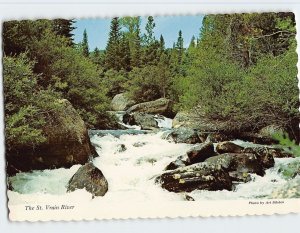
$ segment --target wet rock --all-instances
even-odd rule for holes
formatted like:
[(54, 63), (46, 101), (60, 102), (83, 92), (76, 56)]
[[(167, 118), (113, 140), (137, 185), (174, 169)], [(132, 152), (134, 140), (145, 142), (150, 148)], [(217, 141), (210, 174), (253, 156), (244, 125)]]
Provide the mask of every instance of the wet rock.
[(230, 190), (232, 189), (232, 182), (227, 172), (220, 166), (203, 162), (204, 163), (199, 163), (188, 166), (171, 171), (166, 172), (156, 178), (156, 182), (160, 183), (163, 188), (169, 191), (174, 192), (190, 192), (196, 189), (203, 190), (210, 190), (212, 191), (225, 189)]
[(293, 198), (299, 198), (300, 196), (300, 179), (292, 179), (285, 184), (278, 188), (274, 190), (270, 196), (271, 198), (276, 199)]
[(224, 153), (241, 153), (243, 150), (245, 148), (238, 145), (233, 143), (234, 142), (225, 141), (223, 142), (218, 143), (216, 147), (216, 151), (221, 154)]
[(174, 170), (181, 167), (185, 167), (185, 166), (189, 165), (189, 160), (187, 156), (188, 155), (183, 155), (179, 156), (174, 162), (173, 160), (170, 164), (169, 163), (165, 169), (166, 170)]
[(300, 177), (300, 162), (298, 159), (297, 161), (293, 161), (287, 164), (281, 164), (279, 170), (279, 171), (284, 178), (287, 179), (291, 179), (297, 176), (298, 174)]
[(187, 153), (187, 155), (189, 159), (190, 164), (192, 164), (202, 162), (206, 160), (206, 159), (215, 155), (213, 143), (209, 142), (205, 143), (198, 144), (192, 147)]
[(119, 153), (123, 152), (127, 150), (126, 146), (124, 144), (121, 144), (117, 145), (116, 151)]
[(126, 93), (122, 93), (118, 94), (113, 98), (111, 103), (111, 107), (113, 111), (124, 111), (128, 109), (129, 107), (133, 106), (136, 102), (134, 100), (130, 99)]
[(126, 113), (123, 117), (123, 122), (126, 124), (132, 125), (136, 125), (141, 126), (141, 129), (145, 130), (149, 129), (158, 128), (158, 123), (155, 119), (155, 116), (150, 114), (139, 112), (134, 113), (130, 114)]
[(185, 200), (190, 201), (195, 201), (195, 199), (189, 195), (185, 194), (184, 197)]
[(245, 153), (252, 153), (256, 155), (260, 162), (263, 168), (266, 169), (273, 167), (275, 163), (273, 155), (275, 151), (274, 149), (265, 147), (248, 147), (250, 148), (246, 148), (242, 151)]
[(76, 190), (77, 189), (85, 189), (89, 192), (94, 196), (104, 196), (108, 190), (108, 183), (106, 179), (100, 170), (91, 163), (87, 163), (78, 169), (78, 170), (73, 176), (68, 183), (67, 192), (71, 192)]
[(241, 172), (233, 171), (234, 172), (229, 172), (229, 175), (232, 181), (238, 182), (242, 182), (245, 183), (251, 181), (251, 175), (249, 173), (245, 172)]
[(170, 132), (169, 132), (162, 136), (163, 138), (168, 140), (172, 140), (176, 143), (181, 143), (194, 144), (199, 143), (201, 142), (196, 131), (192, 129), (186, 128), (176, 128), (178, 129), (174, 129)]
[(258, 175), (262, 176), (265, 174), (264, 169), (260, 161), (256, 155), (252, 153), (226, 153), (220, 155), (211, 157), (205, 160), (205, 162), (212, 164), (221, 166), (225, 170), (229, 172), (236, 171), (236, 172), (247, 173), (254, 173)]
[(135, 147), (141, 147), (147, 144), (146, 142), (137, 142), (132, 145)]
[(161, 98), (156, 100), (142, 103), (137, 104), (131, 107), (127, 110), (128, 113), (139, 112), (141, 112), (151, 114), (159, 114), (167, 117), (172, 118), (174, 117), (174, 113), (172, 111), (172, 103), (169, 99), (163, 98)]

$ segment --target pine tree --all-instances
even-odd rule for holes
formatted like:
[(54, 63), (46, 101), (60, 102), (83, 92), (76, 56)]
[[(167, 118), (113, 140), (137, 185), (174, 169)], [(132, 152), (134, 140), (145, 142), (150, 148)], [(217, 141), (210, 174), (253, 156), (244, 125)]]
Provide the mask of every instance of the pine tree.
[(120, 26), (118, 17), (116, 17), (112, 19), (110, 28), (109, 39), (106, 47), (105, 66), (106, 69), (111, 69), (120, 70), (121, 67), (120, 64), (119, 48), (120, 44)]
[(154, 43), (155, 41), (154, 33), (153, 31), (156, 25), (155, 25), (153, 16), (149, 16), (148, 19), (145, 29), (146, 29), (146, 32), (143, 37), (143, 41), (146, 46), (148, 46)]
[(163, 37), (161, 34), (160, 39), (160, 52), (163, 53), (165, 49), (165, 42)]
[(180, 64), (182, 63), (183, 53), (184, 53), (184, 49), (183, 45), (184, 43), (182, 35), (182, 31), (180, 30), (178, 34), (178, 40), (177, 38), (176, 48), (178, 52), (178, 63)]
[(129, 42), (126, 36), (123, 34), (121, 38), (120, 44), (120, 48), (119, 53), (121, 64), (120, 64), (122, 69), (126, 70), (124, 71), (129, 71), (131, 70), (130, 59), (130, 51)]
[(193, 35), (191, 39), (191, 41), (189, 45), (189, 48), (195, 48), (196, 46), (196, 39), (194, 35)]
[(63, 36), (69, 39), (69, 45), (73, 45), (73, 38), (74, 34), (71, 32), (76, 28), (73, 26), (76, 20), (56, 19), (55, 19), (51, 22), (53, 22), (53, 31), (58, 35)]
[(100, 50), (96, 47), (93, 52), (92, 52), (90, 56), (92, 61), (96, 64), (100, 66), (104, 65), (103, 64), (103, 57), (101, 55)]
[(86, 30), (86, 28), (83, 33), (83, 37), (82, 46), (83, 54), (86, 58), (87, 57), (89, 56), (89, 51), (88, 40), (88, 36)]

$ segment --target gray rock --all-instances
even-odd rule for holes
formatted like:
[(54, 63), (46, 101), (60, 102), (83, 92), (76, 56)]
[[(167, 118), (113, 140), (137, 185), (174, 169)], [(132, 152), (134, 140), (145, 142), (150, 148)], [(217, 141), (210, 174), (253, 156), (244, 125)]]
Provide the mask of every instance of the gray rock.
[(141, 126), (141, 129), (145, 130), (149, 129), (158, 128), (158, 122), (155, 120), (155, 116), (150, 114), (140, 112), (136, 112), (131, 114), (128, 113), (124, 114), (123, 118), (123, 122), (126, 124), (131, 125), (136, 125)]
[(141, 103), (134, 105), (127, 110), (128, 113), (139, 112), (147, 113), (152, 114), (159, 114), (168, 117), (173, 117), (174, 115), (172, 111), (172, 103), (169, 99), (163, 98), (162, 98), (152, 101)]
[(75, 191), (77, 189), (85, 189), (89, 192), (94, 196), (104, 196), (108, 190), (108, 183), (106, 179), (100, 170), (91, 163), (87, 163), (78, 169), (78, 170), (73, 176), (68, 183), (67, 192)]
[(200, 143), (201, 141), (196, 131), (192, 129), (188, 128), (186, 128), (180, 127), (182, 128), (178, 128), (171, 130), (173, 131), (166, 132), (166, 134), (162, 136), (163, 138), (168, 140), (172, 140), (176, 143), (182, 143), (193, 144)]
[(68, 168), (76, 164), (84, 164), (89, 161), (90, 158), (97, 156), (95, 148), (91, 145), (86, 126), (81, 117), (68, 100), (64, 99), (59, 99), (56, 103), (58, 107), (54, 109), (47, 114), (47, 124), (40, 128), (47, 141), (45, 141), (34, 147), (32, 145), (19, 143), (19, 145), (15, 147), (13, 151), (6, 150), (6, 156), (8, 163), (8, 173), (12, 174), (18, 171), (23, 171), (38, 170), (59, 168), (64, 167)]
[(264, 169), (257, 155), (250, 153), (227, 153), (211, 157), (205, 160), (205, 162), (212, 164), (221, 166), (225, 170), (229, 172), (236, 171), (236, 172), (247, 173), (254, 173), (258, 175), (262, 176), (265, 174)]
[(203, 162), (210, 157), (215, 156), (214, 148), (213, 143), (209, 142), (204, 143), (198, 144), (192, 147), (187, 153), (187, 155), (189, 159), (190, 164), (199, 163), (199, 162)]
[(225, 189), (230, 190), (232, 189), (232, 182), (227, 172), (220, 166), (203, 162), (204, 163), (199, 163), (188, 166), (171, 171), (168, 171), (156, 178), (156, 182), (161, 184), (162, 188), (172, 192), (190, 192), (196, 189), (203, 190), (210, 190), (212, 191)]
[(111, 107), (113, 111), (123, 111), (127, 110), (127, 109), (135, 104), (135, 101), (129, 98), (126, 93), (121, 93), (119, 94), (118, 94), (113, 98), (111, 103)]

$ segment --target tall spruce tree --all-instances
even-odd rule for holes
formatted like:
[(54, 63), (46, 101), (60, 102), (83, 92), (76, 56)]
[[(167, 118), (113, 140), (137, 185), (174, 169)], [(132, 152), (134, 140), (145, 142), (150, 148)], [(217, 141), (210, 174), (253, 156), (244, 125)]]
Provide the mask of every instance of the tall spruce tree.
[(194, 35), (193, 35), (191, 39), (191, 41), (189, 45), (189, 48), (195, 48), (196, 46), (196, 39)]
[(86, 29), (85, 29), (83, 33), (82, 49), (83, 53), (84, 56), (87, 57), (89, 56), (89, 50), (88, 41), (88, 37)]
[(165, 49), (165, 42), (163, 37), (161, 34), (160, 39), (160, 52), (163, 53)]
[(120, 59), (121, 64), (120, 64), (122, 69), (126, 70), (124, 71), (129, 71), (131, 70), (130, 59), (130, 50), (128, 38), (127, 38), (124, 33), (121, 38), (120, 45), (119, 53)]
[(177, 38), (176, 48), (178, 52), (178, 63), (181, 64), (182, 62), (184, 50), (183, 43), (184, 45), (184, 41), (182, 35), (182, 31), (180, 30), (178, 34), (178, 40)]
[(155, 41), (154, 31), (153, 31), (156, 25), (155, 25), (153, 16), (149, 16), (147, 20), (147, 23), (145, 28), (146, 32), (143, 37), (143, 41), (146, 46), (148, 46), (154, 43)]
[(119, 17), (114, 17), (111, 21), (111, 23), (109, 35), (109, 39), (106, 47), (105, 66), (106, 69), (111, 69), (120, 70), (121, 66), (120, 55), (119, 51), (120, 49), (120, 38), (121, 40), (120, 31)]

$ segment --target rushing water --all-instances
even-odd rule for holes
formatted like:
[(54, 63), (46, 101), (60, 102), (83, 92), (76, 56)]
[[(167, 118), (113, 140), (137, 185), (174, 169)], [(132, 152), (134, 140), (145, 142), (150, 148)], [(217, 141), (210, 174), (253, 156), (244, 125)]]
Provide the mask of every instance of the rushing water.
[[(132, 134), (120, 133), (109, 133), (105, 134), (101, 131), (90, 135), (92, 143), (95, 145), (100, 156), (94, 159), (93, 163), (102, 171), (108, 181), (109, 186), (109, 190), (104, 197), (95, 197), (99, 201), (129, 202), (142, 201), (162, 201), (185, 200), (185, 193), (173, 193), (162, 189), (159, 185), (154, 183), (154, 176), (162, 173), (165, 167), (172, 161), (180, 155), (184, 154), (192, 145), (182, 143), (176, 144), (160, 138), (163, 131), (154, 133)], [(10, 204), (21, 204), (33, 202), (39, 202), (55, 200), (70, 201), (78, 199), (82, 199), (91, 200), (91, 194), (83, 190), (77, 190), (72, 193), (66, 193), (67, 185), (68, 181), (81, 165), (75, 165), (69, 169), (60, 168), (52, 170), (36, 171), (25, 173), (19, 173), (13, 177), (9, 177), (9, 182), (14, 191), (9, 191)], [(252, 175), (253, 179), (251, 182), (237, 185), (235, 191), (206, 191), (196, 190), (188, 194), (196, 200), (211, 199), (219, 199), (217, 200), (232, 199), (263, 198), (269, 196), (275, 188), (281, 186), (287, 181), (281, 177), (278, 171), (280, 165), (296, 159), (293, 158), (286, 158), (282, 159), (275, 159), (275, 166), (267, 171), (264, 177)], [(158, 117), (158, 123), (161, 128), (170, 128), (172, 123), (170, 119)], [(242, 144), (242, 141), (236, 141), (236, 143)], [(125, 146), (126, 150), (119, 150)]]

